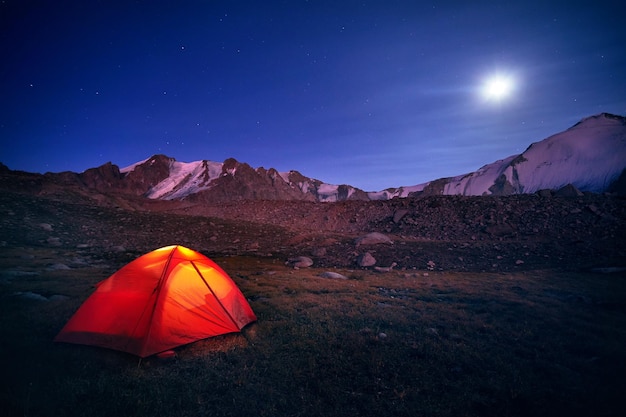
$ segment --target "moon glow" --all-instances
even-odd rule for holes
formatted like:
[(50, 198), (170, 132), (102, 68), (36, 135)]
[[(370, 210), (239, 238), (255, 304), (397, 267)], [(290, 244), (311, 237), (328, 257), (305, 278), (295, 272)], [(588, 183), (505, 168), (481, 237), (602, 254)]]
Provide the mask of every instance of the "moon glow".
[(502, 101), (511, 95), (515, 87), (514, 81), (512, 77), (499, 74), (495, 74), (486, 79), (482, 87), (482, 95), (486, 100), (493, 101)]

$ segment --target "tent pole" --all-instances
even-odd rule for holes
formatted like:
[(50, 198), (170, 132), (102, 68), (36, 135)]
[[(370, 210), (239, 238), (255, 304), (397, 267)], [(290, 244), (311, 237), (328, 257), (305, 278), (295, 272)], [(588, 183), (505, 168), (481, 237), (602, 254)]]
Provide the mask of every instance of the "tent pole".
[(209, 290), (215, 298), (224, 311), (231, 321), (240, 332), (242, 330), (241, 329), (230, 313), (224, 306), (204, 277), (193, 261), (190, 261), (194, 268), (197, 272)]
[[(149, 338), (152, 331), (152, 322), (159, 299), (161, 288), (164, 282), (167, 277), (167, 272), (170, 266), (171, 261), (175, 253), (178, 248), (178, 245), (176, 245), (169, 254), (166, 262), (161, 273), (161, 275), (157, 284), (152, 293), (155, 294), (155, 300), (151, 310), (149, 319), (147, 332), (145, 336), (144, 343), (141, 344), (140, 351), (141, 354), (144, 354), (145, 343)], [(135, 334), (136, 328), (133, 331), (133, 335)], [(142, 313), (142, 318), (145, 311), (145, 309)], [(141, 317), (137, 324), (138, 327)]]

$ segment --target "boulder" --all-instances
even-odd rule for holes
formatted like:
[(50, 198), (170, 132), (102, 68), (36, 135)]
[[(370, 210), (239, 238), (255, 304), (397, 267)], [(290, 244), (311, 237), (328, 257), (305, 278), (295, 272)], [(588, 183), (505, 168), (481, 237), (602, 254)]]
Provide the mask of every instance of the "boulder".
[(396, 265), (397, 267), (397, 263), (393, 262), (389, 267), (374, 267), (374, 271), (380, 273), (382, 273), (391, 272)]
[(396, 224), (400, 223), (400, 222), (405, 215), (408, 214), (408, 210), (404, 209), (399, 209), (395, 211), (393, 218), (393, 222)]
[(539, 189), (536, 193), (538, 196), (546, 198), (547, 197), (552, 197), (552, 193), (554, 193), (549, 189), (541, 189), (540, 191)]
[(555, 192), (555, 196), (560, 197), (578, 197), (583, 196), (583, 193), (579, 190), (573, 185), (572, 184), (568, 184), (557, 191)]
[(370, 252), (365, 252), (365, 253), (361, 255), (357, 258), (357, 262), (358, 266), (363, 267), (368, 267), (372, 266), (376, 264), (376, 259), (372, 256)]
[(313, 265), (313, 261), (311, 258), (303, 256), (299, 256), (297, 257), (289, 258), (286, 264), (294, 268), (307, 268)]
[(323, 278), (337, 279), (341, 279), (345, 280), (348, 279), (347, 277), (341, 274), (334, 272), (327, 271), (322, 273), (319, 276)]
[(386, 235), (378, 232), (371, 232), (356, 239), (355, 242), (357, 246), (364, 245), (387, 244), (393, 244), (393, 240)]
[(42, 229), (46, 231), (52, 232), (53, 230), (53, 228), (51, 224), (45, 223), (40, 223), (39, 226)]
[(324, 247), (319, 247), (312, 250), (311, 254), (316, 257), (322, 257), (326, 256), (327, 252), (327, 249)]

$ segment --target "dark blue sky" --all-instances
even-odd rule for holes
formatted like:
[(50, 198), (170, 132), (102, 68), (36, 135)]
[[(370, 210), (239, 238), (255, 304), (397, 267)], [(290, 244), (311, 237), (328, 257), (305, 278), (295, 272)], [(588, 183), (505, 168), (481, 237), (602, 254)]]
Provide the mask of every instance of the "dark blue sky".
[[(570, 127), (584, 117), (603, 112), (626, 115), (626, 8), (617, 1), (571, 2), (532, 0), (515, 2), (489, 1), (155, 1), (56, 1), (0, 0), (0, 161), (11, 168), (35, 172), (81, 171), (110, 161), (123, 167), (160, 152), (185, 162), (203, 159), (219, 161), (232, 157), (256, 167), (292, 169), (333, 184), (347, 183), (369, 191), (417, 183), (472, 171), (485, 164), (523, 151), (528, 145)], [(480, 93), (487, 79), (497, 73), (514, 81), (510, 96), (490, 101)]]

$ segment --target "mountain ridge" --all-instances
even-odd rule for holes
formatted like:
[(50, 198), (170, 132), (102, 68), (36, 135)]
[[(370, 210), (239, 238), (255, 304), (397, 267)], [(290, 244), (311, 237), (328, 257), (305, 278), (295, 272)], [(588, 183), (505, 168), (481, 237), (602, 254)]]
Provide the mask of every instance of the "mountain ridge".
[[(334, 185), (306, 176), (295, 170), (280, 172), (273, 168), (255, 167), (232, 158), (219, 162), (204, 160), (183, 163), (167, 155), (158, 154), (123, 168), (109, 162), (81, 173), (68, 172), (37, 174), (12, 171), (4, 165), (0, 165), (0, 174), (22, 173), (22, 186), (33, 188), (69, 185), (87, 192), (91, 190), (103, 193), (117, 193), (156, 200), (177, 200), (197, 203), (245, 200), (288, 200), (322, 202), (382, 200), (420, 195), (496, 195), (529, 194), (545, 189), (558, 190), (570, 184), (579, 190), (597, 193), (610, 191), (626, 195), (626, 117), (602, 113), (585, 118), (566, 130), (529, 145), (524, 152), (501, 159), (466, 174), (436, 179), (427, 183), (368, 192), (346, 184)], [(11, 181), (5, 177), (4, 183)]]
[(503, 195), (533, 193), (543, 189), (555, 190), (571, 184), (582, 191), (597, 192), (610, 191), (619, 177), (623, 175), (626, 167), (626, 118), (606, 113), (587, 117), (565, 131), (553, 135), (541, 141), (533, 143), (523, 152), (484, 166), (472, 173), (450, 178), (442, 189), (442, 194), (451, 195)]

